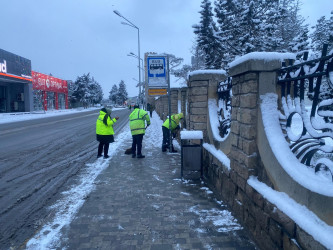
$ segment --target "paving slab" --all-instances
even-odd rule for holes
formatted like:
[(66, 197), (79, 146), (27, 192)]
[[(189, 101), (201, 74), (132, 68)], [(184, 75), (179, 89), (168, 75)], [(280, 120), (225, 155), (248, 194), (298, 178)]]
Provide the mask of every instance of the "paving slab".
[(247, 232), (243, 228), (231, 214), (224, 202), (216, 199), (214, 195), (201, 180), (181, 180), (180, 175), (180, 153), (173, 154), (162, 152), (158, 145), (150, 145), (143, 140), (145, 159), (138, 159), (124, 154), (125, 149), (130, 147), (130, 142), (125, 143), (112, 158), (108, 167), (95, 180), (96, 187), (90, 194), (70, 225), (63, 230), (63, 238), (60, 248), (73, 249), (154, 249), (158, 250), (173, 249), (256, 249), (255, 245), (248, 236)]

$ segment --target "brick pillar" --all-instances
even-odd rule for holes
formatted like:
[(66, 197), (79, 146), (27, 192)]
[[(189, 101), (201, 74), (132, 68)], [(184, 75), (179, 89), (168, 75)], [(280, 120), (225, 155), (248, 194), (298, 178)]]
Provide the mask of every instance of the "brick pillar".
[(216, 71), (213, 73), (202, 73), (199, 71), (197, 72), (193, 72), (189, 78), (188, 89), (188, 115), (186, 116), (187, 122), (187, 129), (192, 130), (199, 130), (203, 131), (204, 141), (207, 141), (208, 135), (207, 131), (208, 117), (208, 97), (216, 99), (217, 86), (219, 82), (225, 80), (226, 75), (219, 72), (221, 71)]
[(231, 126), (231, 132), (230, 134), (232, 146), (229, 157), (232, 170), (236, 172), (236, 175), (232, 175), (234, 181), (241, 187), (245, 187), (245, 185), (241, 185), (241, 183), (245, 183), (249, 176), (250, 175), (257, 175), (262, 170), (259, 168), (260, 162), (257, 144), (257, 124), (259, 108), (259, 93), (269, 92), (274, 91), (275, 84), (272, 85), (271, 80), (267, 80), (267, 74), (275, 76), (274, 70), (278, 69), (281, 65), (281, 61), (249, 60), (230, 68), (229, 73), (232, 78), (232, 103)]
[(229, 156), (232, 170), (233, 168), (244, 181), (247, 180), (249, 175), (248, 170), (252, 171), (256, 169), (258, 152), (256, 144), (258, 101), (258, 73), (248, 73), (241, 75), (233, 76), (232, 83), (232, 104), (231, 127), (231, 134), (230, 132), (232, 148)]

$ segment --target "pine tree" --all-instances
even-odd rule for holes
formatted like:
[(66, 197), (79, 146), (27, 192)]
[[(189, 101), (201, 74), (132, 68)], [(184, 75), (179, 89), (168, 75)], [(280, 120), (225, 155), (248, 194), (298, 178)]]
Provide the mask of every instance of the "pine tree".
[(111, 100), (111, 102), (115, 104), (116, 103), (117, 103), (118, 88), (116, 84), (115, 83), (112, 87), (111, 91), (109, 93), (109, 100)]
[(124, 81), (122, 79), (119, 84), (118, 90), (117, 99), (118, 104), (123, 105), (128, 98), (128, 94), (126, 89), (126, 85)]
[(200, 25), (193, 25), (194, 32), (197, 36), (197, 45), (203, 53), (205, 61), (205, 66), (209, 69), (216, 69), (221, 67), (219, 60), (220, 56), (218, 55), (219, 51), (219, 46), (220, 48), (219, 42), (216, 36), (217, 28), (213, 18), (211, 3), (209, 0), (203, 0), (201, 4), (202, 10), (198, 12), (201, 14), (200, 21)]
[(101, 85), (92, 77), (91, 81), (89, 85), (90, 98), (92, 103), (95, 104), (100, 103), (102, 101), (103, 97), (103, 93)]
[(94, 78), (90, 76), (90, 73), (86, 74), (82, 74), (84, 75), (77, 77), (76, 81), (70, 86), (72, 94), (71, 99), (72, 102), (79, 102), (85, 106), (89, 105), (90, 104), (96, 104), (100, 102), (103, 98), (103, 93), (102, 89), (100, 85)]
[(192, 52), (191, 65), (193, 70), (205, 69), (204, 53), (198, 46), (194, 41), (194, 43), (192, 47), (191, 54)]
[(317, 20), (317, 24), (313, 27), (314, 31), (310, 36), (312, 39), (312, 43), (311, 45), (313, 49), (318, 56), (321, 55), (321, 51), (324, 43), (329, 44), (328, 51), (331, 51), (333, 48), (333, 12), (332, 10), (330, 19), (326, 19), (326, 18), (327, 17), (323, 16)]

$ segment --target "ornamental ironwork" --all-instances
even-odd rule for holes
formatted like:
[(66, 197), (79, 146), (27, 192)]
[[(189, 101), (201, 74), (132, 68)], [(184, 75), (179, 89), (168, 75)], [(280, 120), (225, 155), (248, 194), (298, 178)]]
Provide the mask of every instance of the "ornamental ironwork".
[(301, 163), (313, 168), (315, 172), (333, 179), (333, 53), (327, 56), (327, 50), (328, 46), (324, 44), (321, 57), (313, 60), (308, 60), (308, 52), (303, 55), (303, 62), (287, 67), (282, 67), (279, 71), (278, 84), (280, 88), (280, 109), (282, 112), (280, 118), (281, 126), (290, 148)]
[(217, 91), (219, 100), (218, 101), (218, 111), (219, 129), (219, 133), (222, 138), (227, 137), (230, 131), (231, 115), (231, 109), (232, 87), (232, 77), (228, 77), (225, 81), (220, 82), (218, 85), (218, 89)]

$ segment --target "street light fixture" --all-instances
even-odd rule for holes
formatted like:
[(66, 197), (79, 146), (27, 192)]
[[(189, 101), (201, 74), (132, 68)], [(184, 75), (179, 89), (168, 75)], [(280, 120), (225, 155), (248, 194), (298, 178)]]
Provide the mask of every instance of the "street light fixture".
[[(142, 86), (141, 92), (143, 99), (143, 100), (141, 98), (141, 102), (142, 100), (144, 106), (146, 106), (145, 99), (145, 82), (144, 80), (145, 76), (143, 59), (141, 58), (140, 57), (142, 68), (141, 66), (142, 74), (142, 79), (139, 79), (140, 81), (139, 85)], [(130, 52), (130, 53), (126, 55), (132, 57), (136, 58), (140, 58), (137, 55), (132, 52)]]
[[(141, 73), (140, 50), (140, 35), (139, 28), (122, 15), (121, 15), (119, 11), (115, 10), (113, 12), (117, 15), (125, 20), (127, 22), (121, 22), (122, 24), (127, 25), (136, 29), (137, 29), (138, 33), (138, 56), (139, 72), (139, 80), (141, 80)], [(141, 87), (139, 84), (139, 102), (141, 102)]]

